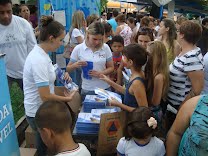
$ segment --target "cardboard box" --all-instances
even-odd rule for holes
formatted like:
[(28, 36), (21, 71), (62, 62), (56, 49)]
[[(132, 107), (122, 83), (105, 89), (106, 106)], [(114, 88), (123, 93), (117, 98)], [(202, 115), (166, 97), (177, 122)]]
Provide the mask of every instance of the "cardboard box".
[(116, 149), (118, 142), (119, 141), (121, 137), (123, 137), (125, 123), (126, 121), (126, 112), (122, 111), (123, 112), (110, 113), (102, 114), (101, 117), (99, 133), (98, 140), (97, 156), (110, 155), (112, 155), (116, 153)]
[(31, 148), (20, 148), (20, 156), (37, 156), (37, 149)]
[(25, 132), (26, 147), (29, 148), (35, 148), (35, 133), (30, 126), (28, 126)]
[[(76, 115), (77, 116), (80, 111), (81, 105), (81, 97), (79, 93), (77, 92), (74, 96), (72, 100), (73, 101), (68, 102), (69, 105), (72, 110)], [(64, 96), (64, 93), (65, 87), (60, 87), (56, 86), (55, 89), (55, 94), (60, 96)]]

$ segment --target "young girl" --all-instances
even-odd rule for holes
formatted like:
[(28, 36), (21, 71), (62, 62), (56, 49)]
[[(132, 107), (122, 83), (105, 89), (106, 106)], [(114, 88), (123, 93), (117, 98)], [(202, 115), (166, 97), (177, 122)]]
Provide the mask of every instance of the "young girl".
[(140, 106), (144, 106), (148, 107), (148, 103), (147, 102), (145, 86), (144, 81), (144, 74), (141, 68), (146, 62), (147, 60), (147, 54), (146, 50), (137, 44), (130, 44), (124, 48), (124, 52), (123, 61), (127, 69), (131, 69), (132, 74), (130, 78), (129, 82), (126, 88), (126, 89), (112, 81), (106, 76), (105, 75), (101, 75), (101, 79), (105, 81), (110, 85), (116, 90), (123, 94), (124, 94), (124, 104), (123, 104), (119, 102), (114, 99), (109, 101), (111, 105), (119, 107), (126, 111), (130, 112), (134, 110), (136, 108)]
[(155, 42), (150, 42), (148, 46), (147, 45), (147, 50), (150, 54), (148, 61), (145, 68), (145, 74), (147, 85), (147, 95), (148, 103), (159, 124), (161, 124), (162, 114), (162, 110), (161, 105), (162, 107), (164, 103), (164, 99), (166, 99), (166, 95), (168, 90), (169, 84), (169, 76), (168, 63), (166, 49), (164, 44), (160, 41), (153, 41)]
[(156, 137), (152, 136), (154, 130), (157, 126), (157, 122), (153, 117), (153, 115), (150, 109), (146, 107), (139, 107), (132, 112), (127, 114), (126, 132), (125, 137), (121, 138), (117, 146), (117, 156), (122, 156), (126, 155), (131, 156), (164, 156), (165, 154), (165, 148), (164, 144), (161, 140)]

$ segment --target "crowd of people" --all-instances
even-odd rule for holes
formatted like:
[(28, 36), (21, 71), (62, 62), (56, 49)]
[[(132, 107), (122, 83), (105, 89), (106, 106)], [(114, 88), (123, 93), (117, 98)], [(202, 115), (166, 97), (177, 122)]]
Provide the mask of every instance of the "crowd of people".
[[(121, 108), (127, 115), (125, 134), (120, 140), (116, 148), (118, 156), (128, 155), (133, 156), (142, 155), (173, 156), (177, 155), (200, 156), (208, 155), (208, 129), (207, 125), (208, 119), (208, 94), (208, 68), (207, 61), (208, 41), (207, 37), (208, 27), (208, 19), (206, 18), (201, 22), (187, 19), (183, 17), (178, 17), (177, 21), (167, 18), (159, 20), (148, 16), (128, 17), (114, 9), (111, 20), (107, 20), (107, 13), (103, 12), (100, 18), (95, 13), (85, 18), (83, 11), (75, 11), (72, 18), (71, 26), (68, 33), (65, 32), (65, 27), (50, 16), (41, 16), (38, 35), (34, 30), (34, 25), (29, 19), (29, 8), (25, 5), (21, 5), (19, 11), (20, 17), (12, 14), (12, 0), (0, 0), (0, 53), (6, 53), (5, 61), (8, 81), (10, 88), (13, 82), (17, 82), (24, 93), (24, 103), (26, 118), (29, 124), (36, 133), (36, 147), (40, 156), (47, 155), (47, 149), (51, 155), (69, 156), (76, 155), (87, 156), (91, 155), (84, 144), (75, 142), (72, 137), (72, 129), (75, 118), (70, 107), (66, 102), (70, 102), (79, 91), (83, 101), (86, 95), (93, 95), (96, 87), (122, 94), (123, 102), (113, 99), (109, 100), (109, 105)], [(74, 81), (81, 89), (69, 92), (65, 91), (63, 96), (55, 95), (54, 84), (56, 77), (54, 67), (48, 53), (54, 52), (64, 44), (64, 56), (67, 62), (66, 72), (63, 78), (67, 81)], [(93, 63), (93, 69), (88, 72), (90, 79), (83, 76), (82, 69), (89, 63)], [(39, 43), (37, 45), (36, 36)]]

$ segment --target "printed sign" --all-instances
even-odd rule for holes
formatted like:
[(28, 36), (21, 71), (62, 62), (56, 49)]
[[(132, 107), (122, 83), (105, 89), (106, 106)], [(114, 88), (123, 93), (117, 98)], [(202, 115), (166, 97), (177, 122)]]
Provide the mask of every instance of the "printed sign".
[(120, 138), (123, 137), (123, 131), (125, 124), (125, 117), (126, 113), (122, 111), (122, 112), (111, 113), (101, 114), (100, 128), (99, 132), (98, 141), (97, 156), (99, 156), (111, 154), (115, 154), (117, 145)]
[(5, 66), (3, 56), (5, 55), (0, 55), (0, 76), (1, 74), (0, 83), (0, 149), (1, 153), (0, 155), (5, 156), (20, 156), (20, 153), (17, 139), (15, 126), (11, 104), (9, 92), (8, 83), (7, 79)]

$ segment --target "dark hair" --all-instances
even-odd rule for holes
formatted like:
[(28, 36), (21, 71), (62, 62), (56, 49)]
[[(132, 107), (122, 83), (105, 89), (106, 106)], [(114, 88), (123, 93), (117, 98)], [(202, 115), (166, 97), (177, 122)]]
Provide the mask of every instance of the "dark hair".
[(5, 5), (9, 3), (12, 4), (12, 1), (10, 0), (0, 0), (0, 5)]
[(208, 24), (208, 18), (204, 18), (202, 21), (202, 25), (206, 25), (207, 22)]
[(179, 32), (184, 35), (184, 38), (187, 42), (192, 44), (196, 44), (200, 38), (202, 34), (202, 28), (198, 23), (191, 21), (186, 21), (182, 23), (180, 27)]
[(126, 19), (124, 14), (121, 14), (119, 15), (115, 18), (116, 22), (125, 22), (126, 20)]
[(109, 33), (112, 29), (112, 26), (107, 22), (103, 22), (104, 27), (105, 31), (105, 33)]
[(65, 30), (64, 26), (60, 23), (56, 21), (54, 21), (52, 16), (42, 16), (40, 20), (41, 25), (40, 30), (40, 41), (47, 41), (50, 35), (51, 37), (51, 35), (55, 38), (59, 37), (64, 30)]
[(208, 29), (204, 26), (202, 26), (202, 35), (199, 41), (198, 41), (197, 45), (201, 50), (203, 56), (207, 53), (208, 49)]
[(116, 35), (115, 37), (114, 35), (111, 41), (111, 45), (115, 42), (121, 43), (124, 47), (124, 41), (123, 37), (119, 36), (121, 35)]
[(57, 101), (47, 101), (42, 104), (37, 111), (35, 116), (35, 120), (36, 124), (39, 129), (48, 128), (59, 134), (64, 132), (65, 131), (72, 129), (72, 128), (74, 121), (74, 115), (71, 109), (68, 105), (68, 104), (63, 102)]
[(133, 22), (135, 26), (136, 24), (136, 22), (135, 18), (131, 17), (130, 16), (127, 20), (132, 24)]
[(141, 27), (137, 33), (135, 37), (135, 41), (137, 44), (138, 40), (138, 37), (141, 35), (145, 35), (149, 36), (149, 37), (151, 40), (152, 42), (154, 39), (154, 37), (152, 29), (151, 29), (147, 27)]
[(145, 15), (139, 14), (137, 12), (136, 17), (137, 22), (140, 22), (141, 20), (144, 16)]
[(23, 5), (24, 6), (25, 6), (30, 10), (28, 6), (29, 5), (24, 4), (21, 4), (19, 7), (19, 13), (21, 13)]
[(114, 17), (117, 17), (119, 13), (118, 12), (115, 8), (112, 13)]
[(151, 19), (149, 17), (145, 16), (141, 19), (140, 23), (142, 28), (143, 27), (149, 27), (150, 21), (151, 23)]
[(135, 109), (131, 112), (129, 112), (128, 111), (126, 120), (127, 119), (124, 133), (125, 139), (129, 140), (133, 137), (137, 139), (144, 139), (151, 135), (152, 134), (154, 130), (150, 127), (148, 126), (147, 121), (148, 120), (152, 117), (153, 117), (153, 114), (149, 107), (140, 107)]
[(147, 60), (147, 56), (148, 54), (147, 52), (143, 47), (136, 43), (132, 44), (131, 44), (125, 47), (124, 48), (124, 57), (125, 55), (127, 59), (131, 59), (133, 62), (134, 67), (135, 69), (139, 69), (145, 64)]

